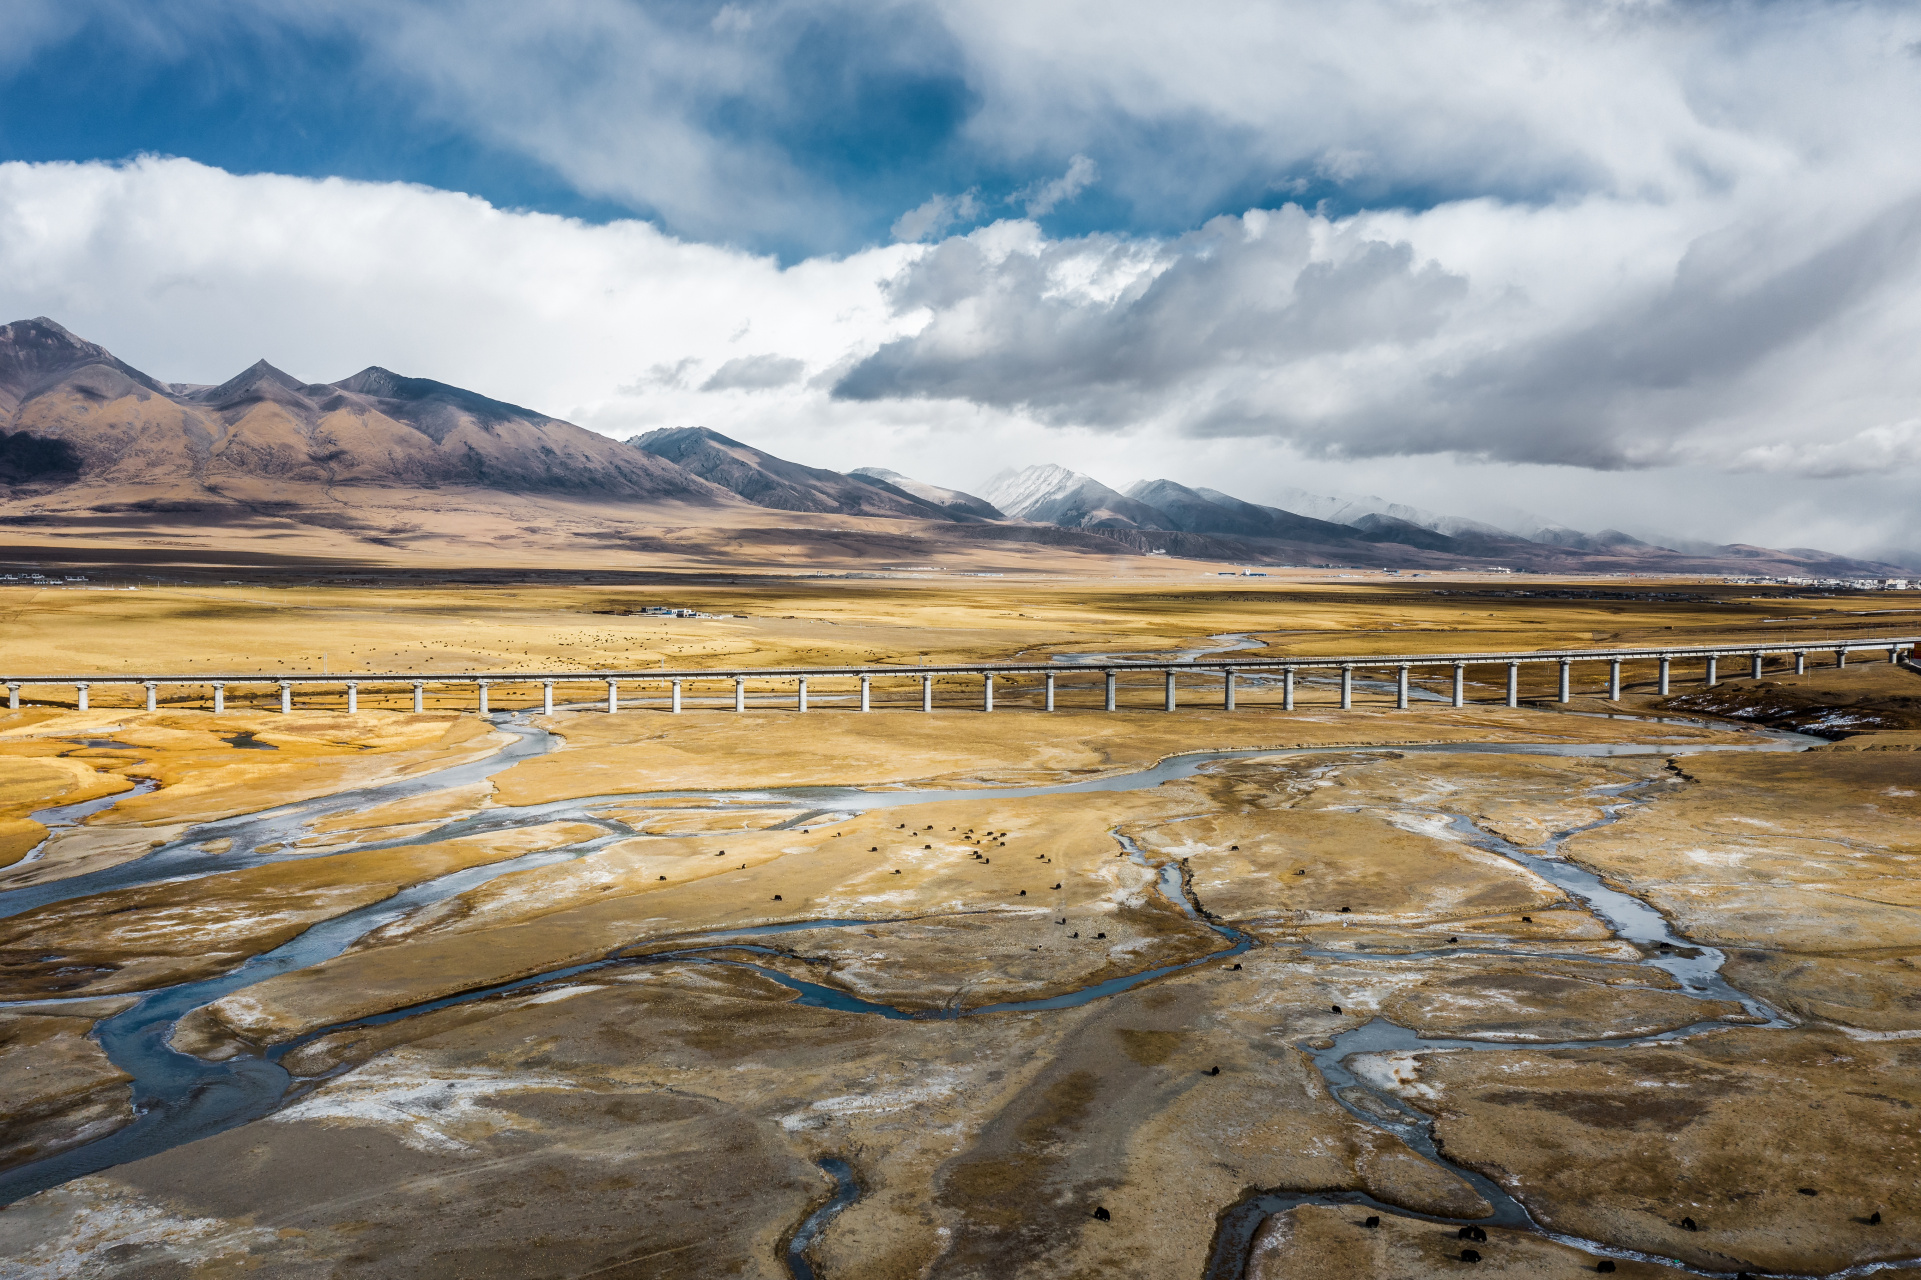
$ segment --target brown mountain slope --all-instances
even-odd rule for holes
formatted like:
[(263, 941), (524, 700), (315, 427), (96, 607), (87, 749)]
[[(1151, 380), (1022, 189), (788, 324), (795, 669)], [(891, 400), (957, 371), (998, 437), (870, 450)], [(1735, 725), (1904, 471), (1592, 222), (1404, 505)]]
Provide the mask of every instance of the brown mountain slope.
[(466, 486), (512, 492), (566, 494), (597, 501), (669, 500), (732, 507), (739, 499), (666, 461), (557, 419), (432, 381), (371, 368), (334, 384), (305, 384), (263, 361), (216, 388), (162, 384), (43, 318), (0, 327), (0, 407), (6, 408), (4, 477), (38, 492), (69, 485), (122, 490), (134, 501), (203, 504), (302, 502), (304, 489), (361, 486), (420, 488)]
[(758, 506), (787, 511), (974, 522), (985, 518), (975, 513), (930, 502), (877, 477), (853, 475), (793, 463), (703, 427), (660, 428), (627, 441), (637, 452), (658, 456), (735, 493)]

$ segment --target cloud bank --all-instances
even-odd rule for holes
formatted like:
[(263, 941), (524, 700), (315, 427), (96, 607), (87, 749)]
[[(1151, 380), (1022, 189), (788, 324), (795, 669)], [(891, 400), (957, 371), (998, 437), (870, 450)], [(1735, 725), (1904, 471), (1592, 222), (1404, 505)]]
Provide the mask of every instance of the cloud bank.
[[(1215, 216), (1294, 200), (1340, 213), (1483, 198), (1542, 206), (1600, 196), (1650, 204), (1752, 194), (1767, 183), (1913, 170), (1921, 10), (1889, 0), (1788, 4), (1662, 0), (1302, 0), (1172, 7), (1155, 0), (1067, 0), (1017, 6), (994, 0), (764, 0), (638, 4), (628, 0), (421, 0), (401, 6), (375, 0), (15, 0), (0, 76), (68, 51), (101, 80), (85, 89), (93, 111), (111, 111), (123, 79), (227, 91), (290, 130), (364, 133), (369, 147), (342, 146), (337, 162), (396, 145), (394, 129), (463, 138), (556, 175), (579, 193), (656, 220), (672, 234), (783, 252), (847, 252), (884, 238), (899, 217), (937, 194), (977, 190), (983, 221), (1012, 207), (1065, 233), (1181, 234)], [(48, 81), (8, 104), (13, 130), (71, 127), (33, 114), (60, 85)], [(155, 137), (144, 145), (209, 159), (233, 121), (199, 135)], [(308, 100), (334, 104), (324, 119), (297, 114)]]
[(1118, 0), (1019, 6), (964, 0), (653, 5), (217, 0), (154, 9), (125, 0), (25, 1), (0, 77), (34, 66), (33, 49), (104, 40), (151, 71), (232, 49), (238, 31), (287, 53), (268, 65), (299, 86), (311, 47), (335, 50), (351, 90), (397, 118), (484, 140), (644, 219), (589, 224), (405, 183), (238, 175), (185, 160), (0, 165), (0, 300), (8, 315), (48, 313), (165, 378), (218, 379), (262, 355), (316, 378), (377, 362), (460, 383), (612, 432), (702, 422), (827, 465), (883, 464), (965, 487), (1002, 463), (1061, 460), (1119, 485), (1149, 473), (1260, 496), (1261, 485), (1368, 489), (1444, 510), (1550, 505), (1568, 522), (1871, 551), (1921, 547), (1911, 489), (1921, 462), (1921, 160), (1921, 13), (1908, 5), (1414, 0), (1187, 8)]
[(1895, 189), (1880, 202), (1806, 224), (1801, 208), (1638, 208), (1599, 198), (1546, 209), (1480, 202), (1425, 211), (1326, 218), (1294, 206), (1213, 220), (1197, 232), (1156, 244), (1108, 236), (1049, 241), (1031, 223), (1001, 224), (933, 247), (885, 284), (890, 306), (914, 331), (884, 344), (841, 376), (834, 393), (852, 400), (951, 399), (992, 406), (1052, 424), (1179, 435), (1283, 438), (1311, 453), (1352, 458), (1447, 453), (1478, 460), (1616, 469), (1703, 462), (1734, 468), (1866, 472), (1921, 461), (1912, 426), (1921, 397), (1921, 365), (1888, 358), (1921, 329), (1921, 197)]

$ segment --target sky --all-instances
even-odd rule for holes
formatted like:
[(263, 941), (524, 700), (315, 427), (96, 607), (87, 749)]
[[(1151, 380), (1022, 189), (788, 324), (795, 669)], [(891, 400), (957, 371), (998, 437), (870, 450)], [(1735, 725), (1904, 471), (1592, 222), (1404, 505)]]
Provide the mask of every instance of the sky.
[(376, 365), (464, 386), (622, 438), (661, 426), (705, 425), (812, 466), (877, 466), (976, 491), (1001, 469), (1054, 461), (1117, 486), (1162, 477), (1263, 502), (1287, 488), (1359, 493), (1513, 526), (1533, 520), (1668, 539), (1802, 546), (1921, 562), (1921, 10), (1910, 3), (1647, 0), (1145, 2), (493, 0), (10, 0), (0, 63), (0, 321), (44, 315), (170, 382), (220, 382), (260, 358), (316, 382)]

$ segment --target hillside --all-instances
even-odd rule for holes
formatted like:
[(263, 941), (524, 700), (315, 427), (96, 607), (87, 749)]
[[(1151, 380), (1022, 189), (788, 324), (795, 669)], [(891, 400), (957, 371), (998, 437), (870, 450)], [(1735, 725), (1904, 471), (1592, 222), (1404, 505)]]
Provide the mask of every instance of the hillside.
[(305, 500), (307, 491), (349, 486), (431, 489), (452, 486), (623, 501), (670, 499), (701, 504), (732, 503), (732, 496), (660, 460), (568, 423), (431, 380), (404, 377), (374, 366), (334, 383), (308, 384), (262, 361), (217, 387), (164, 384), (44, 318), (0, 326), (0, 400), (8, 446), (3, 464), (13, 485), (39, 494), (79, 484), (111, 505), (111, 490), (136, 503), (209, 506)]
[(942, 520), (976, 518), (915, 496), (880, 479), (862, 475), (853, 476), (790, 462), (703, 427), (661, 428), (627, 440), (636, 453), (668, 460), (682, 469), (761, 507), (796, 512)]
[(848, 473), (849, 477), (881, 481), (912, 496), (934, 504), (958, 515), (973, 516), (988, 520), (1002, 520), (1005, 514), (985, 500), (967, 492), (919, 481), (885, 468), (861, 467)]
[(1683, 550), (1654, 546), (1613, 529), (1590, 535), (1561, 526), (1542, 525), (1534, 539), (1461, 517), (1449, 517), (1375, 499), (1318, 498), (1294, 489), (1305, 505), (1340, 518), (1324, 519), (1250, 502), (1212, 489), (1190, 488), (1165, 479), (1138, 482), (1123, 494), (1083, 474), (1055, 465), (1041, 465), (997, 474), (986, 495), (1005, 511), (1031, 521), (1102, 534), (1139, 550), (1162, 550), (1172, 555), (1272, 564), (1430, 570), (1501, 568), (1549, 573), (1745, 574), (1812, 577), (1908, 576), (1899, 566), (1859, 560), (1805, 547), (1782, 550), (1739, 545)]

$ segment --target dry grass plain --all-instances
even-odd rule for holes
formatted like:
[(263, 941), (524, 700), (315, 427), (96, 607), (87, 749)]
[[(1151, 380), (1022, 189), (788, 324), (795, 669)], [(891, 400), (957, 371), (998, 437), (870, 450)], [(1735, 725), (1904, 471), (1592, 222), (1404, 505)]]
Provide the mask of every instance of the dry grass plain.
[[(132, 1121), (129, 1080), (174, 1049), (187, 1074), (270, 1059), (295, 1087), (269, 1115), (16, 1200), (0, 1212), (0, 1276), (788, 1276), (787, 1242), (835, 1188), (818, 1160), (843, 1160), (857, 1191), (806, 1250), (820, 1277), (1424, 1276), (1460, 1265), (1460, 1226), (1483, 1223), (1482, 1270), (1569, 1276), (1611, 1256), (1627, 1276), (1751, 1270), (1817, 1275), (1921, 1254), (1921, 903), (1915, 887), (1921, 768), (1902, 720), (1921, 674), (1863, 663), (1676, 689), (1675, 703), (1711, 694), (1720, 723), (1573, 715), (1544, 703), (1550, 671), (1530, 671), (1519, 710), (1477, 683), (1470, 707), (1397, 710), (1373, 687), (1348, 714), (1317, 684), (1286, 714), (1274, 689), (1247, 683), (1232, 714), (1198, 672), (1166, 715), (1157, 680), (1123, 687), (1123, 711), (1100, 713), (1090, 672), (1049, 717), (1018, 684), (981, 715), (976, 681), (945, 685), (933, 716), (890, 705), (863, 717), (818, 681), (813, 709), (522, 711), (534, 698), (496, 693), (491, 723), (446, 699), (419, 715), (364, 693), (356, 716), (317, 686), (289, 716), (233, 695), (218, 717), (192, 689), (150, 714), (126, 690), (35, 688), (0, 728), (0, 1164), (18, 1171)], [(1277, 653), (1426, 652), (1819, 638), (1910, 630), (1899, 597), (1779, 601), (1691, 584), (1210, 582), (805, 580), (628, 588), (188, 587), (118, 592), (0, 590), (5, 671), (270, 670), (531, 670), (950, 661), (1210, 648), (1209, 636), (1249, 635)], [(1807, 711), (1854, 717), (1832, 749), (1769, 753), (1745, 721), (1809, 723)], [(1255, 1191), (1308, 1198), (1254, 1223), (1249, 1248), (1222, 1271), (1223, 1213)], [(209, 985), (131, 1052), (110, 1023), (184, 982)], [(1357, 1084), (1324, 1075), (1319, 1055), (1389, 1024), (1421, 1038), (1352, 1058)], [(1671, 935), (1637, 932), (1579, 889), (1585, 874), (1656, 909)], [(1657, 713), (1650, 671), (1631, 670), (1625, 710)], [(626, 612), (659, 603), (745, 617), (665, 620)], [(122, 797), (69, 825), (46, 809)], [(1190, 752), (1243, 753), (1143, 774)], [(1562, 1240), (1515, 1228), (1520, 1206)], [(1498, 743), (1575, 753), (1475, 752)]]

